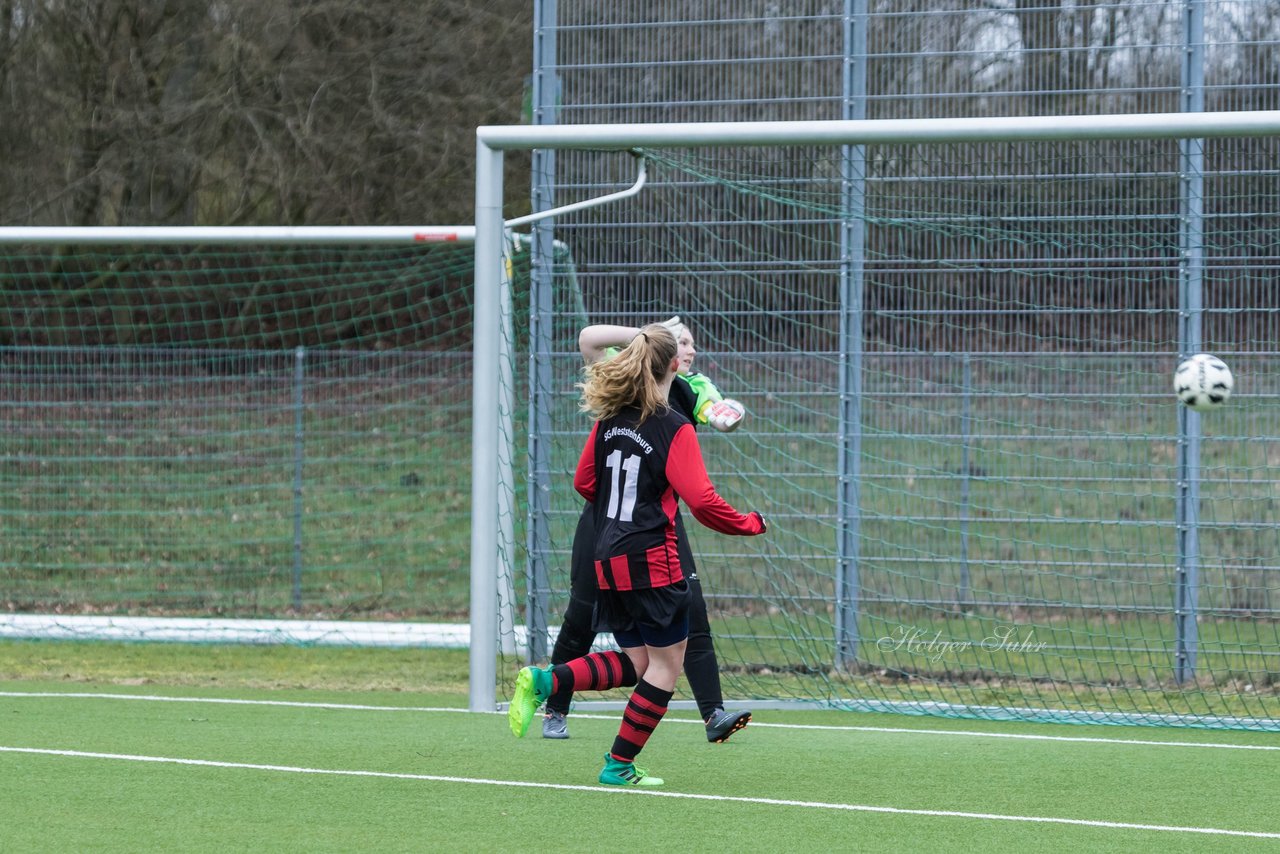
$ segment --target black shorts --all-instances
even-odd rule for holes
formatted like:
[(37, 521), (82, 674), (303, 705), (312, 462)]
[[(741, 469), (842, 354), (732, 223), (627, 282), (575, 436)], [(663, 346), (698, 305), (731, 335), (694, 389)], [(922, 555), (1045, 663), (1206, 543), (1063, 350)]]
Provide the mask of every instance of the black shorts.
[(596, 601), (594, 615), (594, 629), (598, 632), (612, 632), (620, 647), (648, 646), (664, 647), (673, 645), (687, 639), (691, 598), (690, 586), (685, 579), (675, 584), (657, 588), (624, 591), (600, 590)]

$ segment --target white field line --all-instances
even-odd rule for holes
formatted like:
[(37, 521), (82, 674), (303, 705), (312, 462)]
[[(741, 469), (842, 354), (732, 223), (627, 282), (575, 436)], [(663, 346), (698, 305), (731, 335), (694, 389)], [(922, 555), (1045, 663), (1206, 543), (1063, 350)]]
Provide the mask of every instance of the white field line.
[[(1035, 741), (1209, 749), (1280, 751), (1280, 745), (1266, 745), (1134, 739), (957, 730), (843, 725), (813, 725), (759, 722), (753, 720), (750, 726), (792, 730), (808, 730), (1003, 739)], [(143, 701), (148, 702), (195, 703), (366, 711), (436, 713), (470, 713), (468, 709), (449, 707), (420, 707), (245, 699), (79, 692), (16, 692), (0, 691), (0, 698), (69, 698)], [(576, 719), (617, 721), (620, 716), (588, 713), (576, 713), (571, 716)], [(664, 718), (664, 723), (701, 724), (697, 719)], [(507, 714), (495, 711), (491, 714)]]
[(784, 799), (726, 796), (632, 789), (614, 789), (602, 787), (450, 776), (341, 769), (325, 769), (263, 764), (237, 763), (195, 759), (78, 751), (70, 750), (0, 746), (0, 752), (7, 753), (178, 765), (301, 774), (391, 779), (597, 793), (621, 793), (678, 799), (899, 815), (1065, 825), (1111, 829), (1258, 838), (1280, 839), (1280, 833), (1205, 827), (1149, 824), (1068, 818), (905, 808)]
[(194, 703), (327, 709), (340, 710), (399, 712), (469, 712), (467, 708), (441, 707), (415, 707), (270, 700), (256, 700), (233, 698), (218, 698), (79, 692), (14, 692), (0, 691), (0, 698), (68, 698), (126, 700), (153, 702)]

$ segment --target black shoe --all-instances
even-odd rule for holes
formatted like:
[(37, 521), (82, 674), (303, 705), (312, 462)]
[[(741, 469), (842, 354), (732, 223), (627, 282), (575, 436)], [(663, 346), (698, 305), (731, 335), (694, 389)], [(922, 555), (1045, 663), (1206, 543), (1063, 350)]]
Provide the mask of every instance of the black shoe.
[(751, 711), (726, 711), (722, 709), (717, 709), (706, 720), (707, 741), (715, 743), (723, 743), (734, 733), (743, 728), (751, 721)]

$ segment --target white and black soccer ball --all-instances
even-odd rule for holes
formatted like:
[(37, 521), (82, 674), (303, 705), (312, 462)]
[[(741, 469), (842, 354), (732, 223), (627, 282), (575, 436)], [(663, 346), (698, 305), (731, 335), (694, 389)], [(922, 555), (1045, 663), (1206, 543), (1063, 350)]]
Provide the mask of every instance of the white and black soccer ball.
[(1222, 360), (1210, 354), (1200, 353), (1187, 358), (1177, 367), (1174, 378), (1174, 389), (1180, 401), (1194, 411), (1203, 412), (1214, 410), (1228, 401), (1234, 386), (1234, 379), (1231, 371)]

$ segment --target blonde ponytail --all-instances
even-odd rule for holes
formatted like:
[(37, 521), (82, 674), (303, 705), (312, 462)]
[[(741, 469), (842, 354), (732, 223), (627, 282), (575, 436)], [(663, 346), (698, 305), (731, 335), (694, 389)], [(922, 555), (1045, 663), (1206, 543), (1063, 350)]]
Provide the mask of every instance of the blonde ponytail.
[(582, 394), (580, 409), (598, 420), (611, 418), (628, 406), (639, 406), (641, 422), (668, 405), (661, 384), (671, 370), (671, 366), (677, 355), (678, 345), (670, 330), (662, 324), (654, 323), (643, 327), (627, 346), (614, 357), (592, 363), (584, 368), (584, 381), (577, 385)]

